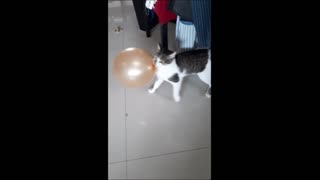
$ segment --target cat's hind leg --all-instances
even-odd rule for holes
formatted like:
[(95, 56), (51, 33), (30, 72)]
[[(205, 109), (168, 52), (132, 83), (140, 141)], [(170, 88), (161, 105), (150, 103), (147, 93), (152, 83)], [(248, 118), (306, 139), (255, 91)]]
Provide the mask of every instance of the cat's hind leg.
[(211, 66), (212, 65), (208, 64), (206, 69), (203, 72), (199, 73), (198, 74), (199, 78), (205, 83), (210, 86), (208, 88), (207, 90), (205, 96), (206, 94), (206, 97), (210, 98), (211, 96)]
[(181, 85), (183, 80), (183, 76), (179, 76), (179, 74), (178, 73), (174, 73), (167, 81), (171, 83), (173, 87), (173, 97), (176, 102), (179, 102), (180, 100), (180, 93)]
[(211, 96), (211, 86), (210, 86), (207, 91), (205, 95), (206, 95), (206, 97), (210, 98)]
[(211, 77), (207, 77), (203, 74), (198, 74), (199, 78), (208, 85), (209, 85), (208, 89), (207, 90), (205, 96), (206, 94), (206, 97), (210, 98), (211, 96)]

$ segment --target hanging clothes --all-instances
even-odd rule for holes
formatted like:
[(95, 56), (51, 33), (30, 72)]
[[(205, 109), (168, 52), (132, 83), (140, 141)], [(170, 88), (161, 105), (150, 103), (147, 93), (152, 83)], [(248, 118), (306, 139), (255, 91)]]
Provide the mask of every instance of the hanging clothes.
[(195, 28), (192, 22), (192, 12), (191, 1), (171, 0), (170, 0), (167, 7), (169, 10), (177, 14), (176, 31), (176, 37), (177, 51), (181, 52), (196, 48), (196, 33)]
[(196, 31), (195, 27), (192, 22), (188, 21), (181, 20), (181, 17), (179, 16), (177, 17), (176, 30), (176, 41), (178, 52), (181, 52), (196, 48)]
[(158, 24), (158, 17), (154, 14), (153, 13), (151, 9), (150, 11), (147, 7), (146, 9), (146, 5), (145, 1), (141, 0), (133, 0), (133, 4), (135, 12), (139, 27), (140, 30), (145, 31), (149, 31)]
[(148, 24), (152, 24), (154, 20), (156, 17), (155, 12), (153, 11), (155, 3), (158, 1), (156, 0), (146, 0), (145, 5), (147, 9), (146, 8), (146, 13), (148, 17)]
[(145, 7), (151, 10), (153, 9), (155, 4), (157, 1), (158, 0), (146, 0), (145, 6), (147, 6)]
[(158, 15), (159, 23), (161, 24), (165, 24), (169, 22), (169, 21), (176, 20), (177, 16), (177, 15), (167, 9), (167, 6), (169, 2), (169, 0), (157, 0), (157, 1), (154, 6), (154, 12)]
[(211, 48), (211, 0), (191, 0), (192, 10), (192, 17), (194, 25), (196, 30), (196, 34), (198, 42), (198, 48)]
[(177, 16), (180, 16), (180, 19), (184, 21), (188, 21), (192, 22), (193, 21), (192, 12), (192, 5), (190, 0), (186, 1), (176, 0), (169, 0), (168, 6), (167, 7), (170, 11), (174, 12)]

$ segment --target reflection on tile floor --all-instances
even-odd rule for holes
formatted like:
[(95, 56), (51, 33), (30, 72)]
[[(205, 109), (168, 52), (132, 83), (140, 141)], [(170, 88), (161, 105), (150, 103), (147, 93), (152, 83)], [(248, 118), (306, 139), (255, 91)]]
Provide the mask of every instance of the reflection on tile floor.
[[(156, 44), (160, 42), (160, 26), (155, 27), (150, 38), (147, 38), (145, 32), (139, 29), (138, 24), (133, 6), (128, 3), (124, 4), (119, 1), (113, 1), (113, 7), (109, 7), (108, 12), (108, 62), (109, 66), (108, 83), (109, 87), (108, 94), (109, 98), (108, 107), (109, 116), (108, 120), (109, 128), (109, 148), (108, 152), (109, 160), (109, 179), (209, 179), (211, 175), (210, 170), (210, 162), (211, 104), (211, 99), (205, 98), (206, 85), (195, 76), (187, 78), (184, 82), (181, 94), (181, 102), (175, 103), (172, 98), (172, 88), (170, 84), (164, 83), (158, 90), (156, 94), (149, 94), (147, 91), (148, 86), (143, 88), (131, 89), (126, 89), (119, 84), (114, 78), (112, 74), (112, 67), (115, 56), (122, 50), (128, 47), (136, 47), (145, 49), (151, 53), (155, 53), (156, 49)], [(169, 49), (175, 50), (175, 24), (170, 23), (168, 27), (169, 39)], [(124, 29), (118, 33), (113, 31), (118, 25)], [(127, 119), (125, 115), (127, 112)]]

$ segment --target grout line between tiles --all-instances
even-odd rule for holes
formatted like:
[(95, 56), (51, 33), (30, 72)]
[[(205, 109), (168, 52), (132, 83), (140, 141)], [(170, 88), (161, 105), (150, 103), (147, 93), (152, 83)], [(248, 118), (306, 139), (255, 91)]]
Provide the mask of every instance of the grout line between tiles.
[[(126, 92), (126, 88), (124, 88), (124, 99), (125, 103), (124, 101), (125, 118), (125, 161), (126, 171), (125, 169), (126, 173), (126, 179), (128, 179), (128, 170), (127, 163), (128, 159), (127, 146), (127, 101)], [(126, 35), (125, 30), (126, 22), (124, 10), (124, 6), (123, 2), (119, 2), (121, 3), (121, 14), (123, 18), (123, 22), (122, 26), (124, 26), (121, 28), (125, 29), (121, 32), (123, 32), (122, 45), (122, 49), (124, 49), (125, 45), (125, 33)]]
[(126, 167), (126, 180), (127, 178), (127, 163), (128, 159), (127, 146), (127, 115), (126, 100), (126, 87), (124, 90), (125, 108), (124, 106), (125, 110), (125, 155), (126, 159), (125, 157)]
[(149, 156), (139, 158), (127, 160), (128, 161), (132, 161), (144, 159), (156, 157), (162, 156), (175, 154), (180, 153), (193, 151), (205, 149), (207, 149), (210, 147), (203, 147), (201, 148), (193, 149), (189, 150), (179, 151), (177, 152), (167, 153), (159, 155)]
[(116, 164), (121, 163), (127, 162), (124, 160), (124, 161), (120, 161), (108, 163), (108, 165)]
[(112, 164), (122, 163), (126, 162), (126, 163), (130, 161), (134, 161), (138, 160), (151, 158), (156, 157), (162, 156), (175, 154), (187, 152), (200, 150), (204, 149), (208, 149), (210, 147), (201, 147), (203, 148), (199, 148), (187, 150), (180, 151), (169, 153), (161, 154), (159, 155), (149, 156), (133, 159), (127, 159), (124, 161), (120, 161), (116, 162), (108, 163), (109, 165)]

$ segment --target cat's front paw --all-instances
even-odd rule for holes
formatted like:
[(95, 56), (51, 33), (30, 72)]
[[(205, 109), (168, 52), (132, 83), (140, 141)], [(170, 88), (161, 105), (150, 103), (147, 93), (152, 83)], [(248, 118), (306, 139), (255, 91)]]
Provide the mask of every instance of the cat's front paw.
[(180, 102), (180, 98), (181, 100), (180, 96), (175, 96), (174, 98), (175, 102)]
[(153, 89), (148, 89), (148, 92), (151, 94), (155, 93), (155, 90)]

